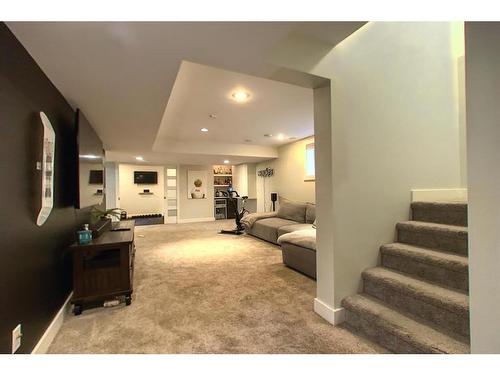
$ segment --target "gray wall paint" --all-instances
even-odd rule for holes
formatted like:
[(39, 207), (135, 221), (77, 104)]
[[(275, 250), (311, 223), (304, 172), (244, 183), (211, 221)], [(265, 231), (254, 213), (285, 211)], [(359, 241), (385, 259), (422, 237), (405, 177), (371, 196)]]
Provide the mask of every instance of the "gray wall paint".
[[(319, 253), (333, 250), (334, 283), (329, 279), (318, 279), (318, 290), (327, 301), (334, 300), (334, 307), (338, 307), (345, 296), (359, 292), (361, 285), (361, 273), (365, 268), (377, 265), (380, 244), (394, 241), (396, 221), (409, 219), (410, 189), (461, 188), (457, 96), (458, 85), (451, 23), (374, 22), (364, 26), (328, 52), (307, 55), (308, 60), (298, 59), (302, 66), (290, 58), (290, 51), (278, 48), (271, 59), (275, 63), (331, 79), (331, 100), (332, 122), (331, 134), (333, 211), (327, 221), (333, 234), (334, 249), (319, 248)], [(302, 43), (287, 40), (288, 49), (295, 48), (294, 54), (303, 56)], [(318, 194), (317, 204), (329, 199)], [(309, 61), (315, 56), (321, 56), (317, 61)], [(333, 267), (330, 262), (324, 267)]]
[(457, 60), (458, 90), (458, 114), (459, 136), (459, 153), (460, 159), (461, 181), (461, 187), (467, 187), (467, 151), (466, 118), (466, 110), (465, 65), (465, 56), (461, 55)]
[(500, 146), (500, 108), (499, 104), (500, 92), (500, 23), (473, 23), (466, 23), (466, 61), (467, 117), (468, 174), (469, 192), (469, 264), (471, 320), (471, 352), (476, 353), (500, 353), (500, 322), (498, 318), (500, 307), (500, 284), (498, 280), (500, 273)]
[(316, 208), (317, 232), (317, 298), (327, 305), (333, 306), (334, 302), (334, 298), (333, 290), (334, 286), (333, 265), (333, 234), (331, 230), (332, 224), (331, 220), (334, 216), (333, 211), (332, 168), (331, 103), (330, 87), (314, 89), (314, 117), (315, 139), (316, 199), (318, 203)]
[(113, 163), (107, 162), (109, 163), (105, 163), (105, 201), (106, 209), (109, 209), (119, 207), (118, 200), (117, 201), (118, 195), (118, 167), (117, 163)]
[[(305, 165), (306, 145), (314, 142), (314, 137), (312, 136), (282, 146), (278, 148), (278, 158), (257, 164), (256, 169), (256, 179), (257, 209), (259, 212), (266, 211), (270, 211), (272, 204), (270, 197), (270, 192), (277, 192), (279, 196), (296, 201), (315, 203), (315, 181), (305, 181)], [(267, 168), (274, 168), (274, 176), (266, 178), (257, 176), (258, 171)]]
[[(120, 208), (126, 210), (128, 216), (151, 214), (164, 214), (164, 166), (136, 164), (119, 164), (118, 180), (119, 182), (119, 200)], [(134, 183), (134, 171), (153, 171), (157, 172), (157, 184), (138, 184)], [(143, 189), (149, 189), (152, 195), (142, 195)]]
[(456, 188), (461, 186), (460, 175), (458, 125), (457, 115), (455, 61), (451, 51), (451, 26), (447, 23), (374, 23), (365, 27), (334, 49), (324, 61), (322, 69), (329, 69), (333, 77), (332, 89), (333, 205), (334, 268), (335, 286), (335, 307), (340, 306), (341, 299), (360, 290), (361, 284), (360, 274), (365, 268), (377, 265), (380, 245), (394, 241), (396, 222), (409, 219), (410, 190), (418, 188)]

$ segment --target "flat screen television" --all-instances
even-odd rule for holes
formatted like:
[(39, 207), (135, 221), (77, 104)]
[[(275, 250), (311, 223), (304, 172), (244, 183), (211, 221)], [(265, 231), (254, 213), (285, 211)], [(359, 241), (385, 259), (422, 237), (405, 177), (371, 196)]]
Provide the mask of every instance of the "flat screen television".
[(103, 170), (90, 170), (89, 175), (89, 184), (92, 184), (103, 185), (104, 181), (103, 176)]
[(137, 184), (157, 184), (157, 172), (153, 171), (134, 171), (134, 183)]
[(104, 179), (104, 156), (103, 143), (81, 110), (77, 109), (75, 115), (75, 123), (77, 135), (77, 185), (78, 186), (75, 202), (75, 208), (84, 208), (96, 205), (103, 205)]

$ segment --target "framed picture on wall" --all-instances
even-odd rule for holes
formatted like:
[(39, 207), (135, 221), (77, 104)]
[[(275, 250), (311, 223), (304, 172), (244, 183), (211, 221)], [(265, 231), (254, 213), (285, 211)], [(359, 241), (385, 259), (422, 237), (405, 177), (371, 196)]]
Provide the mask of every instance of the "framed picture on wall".
[(36, 224), (39, 226), (43, 225), (48, 218), (53, 208), (54, 172), (55, 137), (55, 133), (50, 121), (44, 112), (40, 112), (40, 116), (43, 127), (43, 138), (42, 161), (38, 163), (41, 171), (42, 178), (41, 183), (41, 207), (37, 217)]
[(207, 199), (207, 171), (193, 171), (189, 170), (187, 173), (187, 180), (188, 178), (187, 189), (188, 199)]

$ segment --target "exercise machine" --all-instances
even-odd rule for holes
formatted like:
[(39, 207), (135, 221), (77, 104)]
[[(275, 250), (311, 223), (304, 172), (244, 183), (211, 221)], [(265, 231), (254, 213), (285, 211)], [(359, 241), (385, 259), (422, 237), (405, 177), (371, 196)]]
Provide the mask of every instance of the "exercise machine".
[[(244, 196), (240, 197), (237, 191), (228, 188), (227, 192), (223, 192), (223, 195), (227, 197), (229, 201), (231, 201), (234, 210), (236, 227), (234, 230), (222, 230), (218, 233), (222, 234), (239, 235), (244, 234), (244, 227), (241, 221), (245, 214), (249, 213), (249, 211), (245, 209), (245, 203), (249, 196)], [(242, 200), (241, 210), (238, 210), (238, 198), (241, 198)]]

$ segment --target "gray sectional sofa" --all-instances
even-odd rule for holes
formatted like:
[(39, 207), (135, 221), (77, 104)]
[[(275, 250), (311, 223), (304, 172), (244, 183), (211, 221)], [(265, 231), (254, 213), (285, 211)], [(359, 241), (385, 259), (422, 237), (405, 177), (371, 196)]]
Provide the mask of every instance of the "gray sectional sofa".
[(282, 246), (283, 261), (287, 266), (316, 279), (316, 273), (315, 218), (315, 204), (295, 202), (280, 198), (279, 207), (277, 212), (255, 213), (247, 215), (241, 220), (247, 233), (254, 236)]

